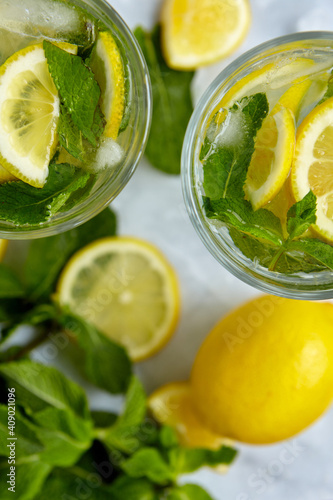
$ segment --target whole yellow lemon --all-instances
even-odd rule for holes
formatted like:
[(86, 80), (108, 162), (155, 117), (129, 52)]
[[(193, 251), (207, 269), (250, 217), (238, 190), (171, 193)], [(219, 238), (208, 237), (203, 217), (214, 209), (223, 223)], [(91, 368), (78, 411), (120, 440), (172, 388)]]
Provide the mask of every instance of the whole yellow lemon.
[(333, 305), (329, 303), (318, 303), (292, 300), (270, 296), (262, 296), (245, 304), (225, 317), (213, 329), (201, 347), (194, 364), (191, 377), (191, 396), (195, 407), (203, 422), (216, 433), (244, 442), (255, 444), (271, 443), (291, 437), (309, 425), (325, 411), (333, 400)]

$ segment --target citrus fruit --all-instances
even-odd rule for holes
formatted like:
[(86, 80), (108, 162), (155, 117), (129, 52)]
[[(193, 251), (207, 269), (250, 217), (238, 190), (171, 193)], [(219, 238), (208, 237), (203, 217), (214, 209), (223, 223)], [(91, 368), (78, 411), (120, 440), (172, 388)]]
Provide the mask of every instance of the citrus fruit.
[(194, 69), (217, 60), (228, 55), (240, 45), (248, 31), (251, 17), (250, 8), (248, 0), (165, 0), (163, 5), (161, 18), (162, 32), (162, 45), (167, 64), (172, 68), (183, 70), (188, 69)]
[(0, 165), (0, 184), (6, 182), (16, 180), (15, 176), (13, 176), (10, 172)]
[[(57, 128), (59, 116), (59, 100), (58, 93), (50, 76), (42, 44), (36, 44), (27, 47), (13, 54), (0, 68), (0, 161), (3, 167), (13, 176), (35, 187), (43, 187), (48, 174), (48, 166), (57, 146)], [(58, 43), (60, 47), (73, 52), (73, 45)]]
[(311, 80), (302, 77), (294, 81), (288, 90), (284, 92), (270, 113), (264, 120), (261, 128), (258, 132), (255, 142), (255, 150), (249, 166), (245, 187), (245, 191), (255, 210), (262, 207), (274, 199), (282, 188), (289, 174), (293, 158), (295, 146), (295, 122), (298, 115), (301, 103), (311, 85)]
[(291, 178), (294, 197), (298, 201), (302, 199), (311, 189), (317, 198), (316, 224), (312, 226), (315, 232), (329, 242), (333, 242), (333, 166), (332, 162), (333, 156), (333, 97), (315, 107), (305, 118), (298, 129), (296, 140), (296, 146)]
[(173, 269), (159, 250), (147, 242), (135, 238), (123, 237), (111, 237), (98, 240), (79, 251), (69, 260), (60, 277), (57, 290), (60, 303), (68, 305), (72, 311), (80, 315), (100, 329), (105, 335), (122, 344), (126, 347), (132, 360), (137, 361), (147, 358), (164, 346), (174, 332), (178, 320), (180, 299), (177, 278)]
[(332, 333), (333, 305), (328, 303), (318, 303), (292, 300), (270, 296), (261, 296), (241, 306), (222, 319), (213, 329), (202, 345), (194, 363), (191, 378), (191, 391), (193, 404), (204, 423), (216, 433), (244, 442), (256, 444), (270, 443), (289, 438), (299, 432), (314, 421), (328, 408), (333, 398), (333, 337)]
[(160, 424), (172, 427), (176, 430), (181, 444), (188, 447), (200, 447), (212, 449), (217, 449), (223, 445), (226, 441), (223, 437), (212, 432), (209, 428), (205, 427), (197, 415), (193, 407), (191, 399), (189, 382), (173, 382), (165, 385), (158, 389), (149, 397), (148, 404), (149, 409), (153, 416)]
[(118, 46), (110, 32), (99, 32), (98, 39), (95, 48), (93, 51), (90, 64), (101, 89), (101, 108), (107, 123), (103, 134), (113, 139), (117, 138), (124, 113), (125, 107), (125, 77), (122, 59)]
[(8, 244), (8, 240), (2, 239), (0, 239), (0, 261), (2, 261), (6, 252)]

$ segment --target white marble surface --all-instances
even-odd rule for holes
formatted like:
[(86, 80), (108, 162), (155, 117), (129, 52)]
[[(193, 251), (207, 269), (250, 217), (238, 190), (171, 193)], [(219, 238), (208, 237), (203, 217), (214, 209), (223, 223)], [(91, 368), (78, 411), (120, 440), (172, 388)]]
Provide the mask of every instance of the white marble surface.
[[(144, 159), (131, 181), (112, 206), (119, 214), (120, 234), (136, 235), (147, 239), (160, 247), (175, 267), (180, 278), (182, 293), (182, 317), (175, 336), (163, 351), (150, 360), (138, 366), (138, 371), (149, 392), (164, 383), (188, 378), (193, 360), (198, 348), (214, 323), (234, 306), (258, 293), (232, 276), (219, 265), (208, 252), (193, 229), (184, 208), (179, 177), (171, 177), (152, 169)], [(227, 475), (220, 476), (205, 469), (191, 477), (191, 481), (204, 485), (216, 500), (333, 500), (333, 411), (331, 410), (308, 430), (289, 443), (263, 447), (240, 446), (241, 452), (238, 459)], [(246, 41), (230, 59), (197, 71), (193, 87), (195, 102), (211, 81), (230, 60), (246, 50), (270, 38), (297, 31), (333, 29), (333, 0), (250, 0), (253, 14), (252, 26)], [(149, 28), (158, 20), (161, 0), (109, 0), (132, 29), (139, 24)], [(98, 407), (107, 405), (108, 401), (96, 392), (92, 398), (93, 404)]]

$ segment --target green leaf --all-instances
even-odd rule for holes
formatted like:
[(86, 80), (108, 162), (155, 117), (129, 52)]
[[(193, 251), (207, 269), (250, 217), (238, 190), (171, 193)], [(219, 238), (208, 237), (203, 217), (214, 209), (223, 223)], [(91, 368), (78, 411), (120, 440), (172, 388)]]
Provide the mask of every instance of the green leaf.
[(214, 500), (204, 489), (197, 485), (193, 484), (188, 484), (183, 486), (177, 487), (171, 490), (171, 491), (166, 498), (166, 500)]
[(55, 164), (51, 163), (49, 167), (49, 173), (45, 184), (42, 189), (31, 186), (24, 182), (20, 181), (8, 182), (0, 185), (0, 219), (19, 225), (29, 224), (36, 225), (46, 221), (61, 209), (73, 192), (83, 188), (88, 181), (91, 174), (84, 172), (80, 169), (67, 164)]
[(0, 455), (3, 456), (8, 457), (9, 449), (7, 445), (11, 442), (9, 438), (11, 437), (9, 433), (10, 431), (14, 432), (15, 442), (15, 453), (17, 459), (38, 454), (43, 451), (44, 447), (40, 440), (38, 439), (36, 431), (37, 429), (35, 425), (22, 415), (17, 405), (11, 408), (15, 408), (14, 423), (15, 423), (13, 431), (9, 430), (9, 422), (13, 422), (8, 420), (8, 407), (4, 405), (0, 405)]
[(131, 363), (125, 349), (121, 346), (117, 344), (100, 332), (93, 325), (89, 324), (79, 317), (64, 309), (62, 314), (58, 319), (62, 326), (74, 335), (79, 345), (84, 351), (84, 370), (87, 377), (92, 383), (112, 393), (122, 393), (127, 389), (131, 375)]
[(60, 113), (58, 129), (59, 141), (60, 145), (64, 147), (71, 155), (81, 161), (84, 161), (85, 151), (84, 149), (82, 133), (79, 128), (75, 126), (72, 119), (70, 114), (67, 110), (63, 104), (60, 107), (61, 112)]
[(97, 146), (96, 136), (93, 129), (96, 122), (95, 113), (100, 96), (100, 89), (92, 71), (85, 65), (80, 57), (69, 53), (61, 49), (48, 41), (44, 41), (43, 46), (50, 73), (60, 96), (62, 102), (69, 112), (74, 123), (93, 146)]
[(292, 241), (288, 246), (288, 251), (296, 251), (303, 252), (313, 258), (320, 263), (328, 268), (333, 270), (333, 247), (326, 243), (314, 238), (302, 239)]
[(193, 72), (177, 71), (170, 69), (166, 64), (162, 54), (160, 40), (160, 27), (156, 26), (150, 34), (138, 26), (134, 33), (144, 54), (149, 70), (153, 95), (153, 111), (151, 131), (145, 153), (148, 159), (154, 167), (170, 174), (179, 174), (180, 170), (181, 151), (186, 128), (193, 110), (190, 87), (194, 74)]
[(265, 209), (253, 210), (250, 202), (242, 199), (222, 198), (218, 200), (213, 200), (203, 197), (205, 215), (209, 218), (220, 220), (228, 226), (259, 239), (264, 240), (273, 245), (281, 245), (283, 241), (283, 234), (280, 219), (271, 212)]
[(169, 457), (170, 465), (177, 474), (184, 474), (193, 472), (204, 466), (210, 466), (212, 467), (220, 465), (229, 465), (233, 461), (237, 454), (237, 451), (233, 448), (227, 446), (223, 446), (217, 450), (213, 450), (201, 448), (186, 448), (180, 447), (174, 448), (169, 451)]
[(21, 297), (24, 295), (25, 291), (23, 286), (16, 274), (8, 267), (4, 264), (0, 262), (0, 299), (15, 298)]
[(302, 235), (310, 226), (316, 222), (316, 197), (310, 189), (308, 194), (301, 200), (293, 205), (289, 210), (287, 214), (287, 228), (289, 235), (290, 239), (296, 238)]
[[(0, 299), (0, 322), (6, 322), (15, 323), (19, 318), (21, 314), (21, 311), (25, 309), (24, 305), (21, 300), (13, 299)], [(1, 341), (4, 339), (3, 334), (3, 330), (1, 333)]]
[(167, 426), (163, 426), (160, 430), (159, 436), (159, 440), (163, 448), (167, 449), (179, 446), (179, 441), (177, 433), (175, 429), (171, 427)]
[(95, 500), (113, 500), (113, 497), (108, 492), (108, 488), (103, 485), (99, 477), (96, 473), (88, 472), (77, 466), (67, 469), (54, 469), (47, 479), (42, 488), (37, 493), (33, 500), (76, 500), (80, 499)]
[(47, 299), (53, 290), (61, 270), (69, 258), (79, 249), (96, 239), (108, 236), (113, 236), (116, 232), (116, 216), (111, 210), (107, 208), (93, 219), (78, 227), (61, 234), (46, 238), (36, 239), (31, 242), (27, 259), (25, 263), (25, 275), (30, 299), (35, 301), (41, 298)]
[(0, 462), (0, 482), (1, 500), (11, 500), (15, 499), (22, 500), (34, 500), (43, 486), (44, 483), (52, 468), (52, 467), (39, 461), (37, 456), (34, 461), (29, 461), (25, 463), (17, 464), (16, 462), (15, 469), (16, 480), (15, 483), (15, 492), (9, 490), (8, 488), (13, 487), (7, 483), (8, 479), (9, 467), (7, 460)]
[(93, 420), (95, 427), (102, 428), (108, 428), (113, 425), (118, 418), (118, 414), (101, 411), (91, 411), (91, 416)]
[(230, 109), (223, 123), (219, 126), (214, 120), (209, 128), (200, 155), (204, 170), (204, 181), (203, 185), (206, 196), (212, 199), (227, 198), (239, 199), (244, 197), (243, 187), (246, 180), (247, 172), (254, 149), (254, 140), (268, 112), (268, 103), (265, 93), (259, 93), (244, 98)]
[(111, 498), (115, 500), (158, 500), (158, 497), (154, 487), (148, 480), (142, 479), (134, 479), (126, 476), (122, 476), (115, 481), (110, 488)]
[(69, 380), (61, 373), (53, 367), (45, 366), (35, 362), (25, 360), (16, 362), (6, 363), (0, 365), (0, 374), (6, 379), (8, 386), (16, 388), (16, 396), (20, 403), (30, 415), (51, 406), (63, 410), (68, 410), (78, 417), (89, 420), (90, 418), (86, 396), (82, 388), (73, 382)]
[(121, 463), (121, 467), (127, 475), (133, 478), (146, 478), (155, 483), (161, 485), (166, 485), (174, 481), (176, 476), (174, 471), (166, 461), (158, 450), (154, 448), (142, 448), (136, 452), (128, 459)]
[(92, 444), (93, 438), (93, 422), (89, 419), (84, 419), (67, 410), (61, 410), (52, 406), (38, 412), (34, 412), (31, 417), (38, 426), (37, 434), (40, 440), (44, 444), (45, 449), (40, 455), (43, 462), (58, 466), (67, 467), (75, 464), (85, 451), (89, 449)]
[(137, 378), (133, 376), (126, 395), (125, 407), (123, 413), (119, 416), (117, 420), (109, 429), (105, 431), (102, 441), (107, 446), (118, 449), (123, 452), (130, 454), (137, 450), (140, 445), (140, 441), (138, 435), (146, 414), (146, 396), (142, 385)]

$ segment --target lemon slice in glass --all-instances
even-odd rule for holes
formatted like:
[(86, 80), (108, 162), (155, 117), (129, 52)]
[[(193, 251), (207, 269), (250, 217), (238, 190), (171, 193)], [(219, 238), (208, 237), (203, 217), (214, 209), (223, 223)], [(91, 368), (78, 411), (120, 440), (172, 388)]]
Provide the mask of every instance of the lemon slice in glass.
[(174, 428), (182, 445), (188, 447), (217, 449), (226, 443), (226, 439), (215, 433), (204, 425), (198, 416), (192, 404), (190, 387), (189, 382), (175, 382), (164, 385), (153, 393), (148, 400), (148, 407), (153, 417), (162, 425), (167, 425)]
[(317, 197), (317, 209), (316, 213), (317, 219), (316, 224), (312, 226), (313, 230), (324, 239), (333, 244), (333, 98), (330, 98), (313, 109), (302, 122), (297, 133), (295, 155), (292, 169), (291, 182), (293, 194), (297, 201), (301, 200), (311, 189)]
[(125, 107), (125, 77), (122, 59), (118, 46), (110, 32), (100, 32), (94, 49), (91, 57), (90, 66), (101, 89), (101, 109), (105, 117), (107, 123), (104, 131), (104, 135), (115, 140), (117, 138), (120, 126), (123, 118)]
[(149, 243), (135, 238), (112, 237), (98, 240), (79, 251), (71, 258), (61, 274), (57, 289), (58, 299), (61, 304), (69, 306), (72, 310), (97, 327), (107, 336), (126, 347), (132, 360), (137, 361), (147, 358), (159, 350), (168, 341), (175, 330), (179, 314), (179, 291), (177, 279), (174, 271), (161, 253)]
[[(48, 166), (57, 146), (57, 128), (59, 116), (59, 100), (58, 93), (49, 73), (47, 63), (42, 44), (36, 44), (27, 47), (13, 54), (0, 68), (0, 161), (5, 170), (19, 179), (35, 187), (43, 187), (48, 174)], [(78, 47), (71, 44), (59, 42), (58, 47), (75, 54)]]
[(171, 67), (177, 69), (194, 69), (217, 60), (228, 55), (240, 45), (248, 31), (251, 19), (250, 6), (248, 0), (165, 0), (162, 11), (161, 19), (162, 27), (162, 45), (167, 63)]

